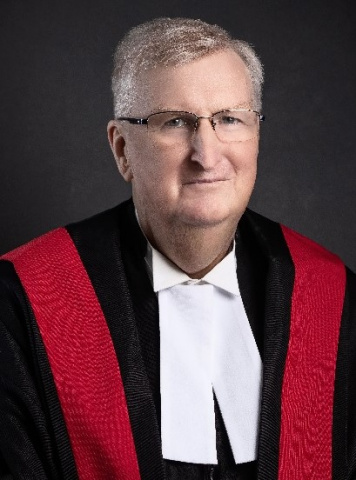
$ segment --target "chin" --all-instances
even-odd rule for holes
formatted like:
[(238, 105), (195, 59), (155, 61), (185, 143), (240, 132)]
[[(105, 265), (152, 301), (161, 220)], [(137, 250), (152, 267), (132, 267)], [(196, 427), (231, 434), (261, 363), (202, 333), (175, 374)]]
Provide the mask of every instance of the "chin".
[(207, 228), (219, 225), (229, 220), (234, 222), (237, 217), (237, 211), (232, 212), (230, 209), (225, 208), (221, 208), (217, 209), (215, 205), (215, 208), (204, 208), (184, 210), (180, 212), (179, 217), (180, 222), (186, 225), (191, 227), (202, 228)]

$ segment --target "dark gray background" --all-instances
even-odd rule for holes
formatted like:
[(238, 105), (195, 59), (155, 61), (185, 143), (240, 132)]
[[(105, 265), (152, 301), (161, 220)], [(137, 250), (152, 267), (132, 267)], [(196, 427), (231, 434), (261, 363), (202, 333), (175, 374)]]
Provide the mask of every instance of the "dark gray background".
[(85, 217), (112, 206), (130, 195), (130, 190), (119, 177), (106, 138), (106, 125), (112, 114), (110, 87), (111, 60), (115, 45), (128, 28), (156, 16), (188, 16), (219, 24), (255, 46), (265, 66), (266, 84), (263, 109), (267, 118), (262, 134), (258, 179), (251, 203), (252, 208), (309, 236), (340, 255), (356, 271), (356, 184), (355, 180), (356, 44), (356, 24), (354, 1), (217, 0), (213, 1), (176, 0), (148, 1), (89, 0), (63, 1), (0, 0), (0, 206), (0, 254), (54, 227)]

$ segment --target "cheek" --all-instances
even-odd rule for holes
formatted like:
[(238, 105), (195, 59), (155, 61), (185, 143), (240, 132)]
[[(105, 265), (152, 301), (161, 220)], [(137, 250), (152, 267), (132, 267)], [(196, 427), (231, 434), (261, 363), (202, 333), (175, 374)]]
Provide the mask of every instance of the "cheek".
[(255, 142), (246, 144), (247, 142), (231, 150), (229, 157), (231, 159), (231, 163), (237, 174), (245, 174), (252, 175), (256, 173), (257, 167), (258, 144)]
[(179, 174), (177, 164), (172, 157), (172, 153), (167, 149), (158, 149), (153, 146), (146, 145), (141, 148), (135, 145), (135, 148), (129, 149), (130, 155), (131, 170), (133, 176), (132, 183), (134, 188), (137, 193), (150, 199), (160, 203), (168, 201), (170, 197), (177, 195), (179, 180)]
[(174, 147), (160, 144), (158, 145), (154, 143), (150, 143), (136, 149), (135, 154), (137, 159), (140, 160), (134, 162), (137, 171), (152, 172), (155, 176), (163, 181), (167, 178), (167, 181), (179, 177), (180, 170), (183, 169), (185, 159), (187, 158), (187, 149), (182, 146), (176, 146)]
[(153, 167), (155, 163), (154, 159), (149, 147), (146, 142), (138, 135), (133, 140), (129, 139), (126, 144), (125, 149), (125, 153), (127, 160), (130, 165), (133, 177), (133, 181), (138, 181), (145, 176), (149, 177), (149, 172)]

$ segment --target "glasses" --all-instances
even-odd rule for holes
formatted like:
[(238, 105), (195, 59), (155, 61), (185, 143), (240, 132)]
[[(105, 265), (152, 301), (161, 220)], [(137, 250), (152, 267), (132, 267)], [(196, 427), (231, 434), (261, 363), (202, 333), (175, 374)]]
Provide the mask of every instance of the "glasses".
[(220, 142), (243, 142), (251, 139), (257, 136), (258, 132), (258, 124), (265, 120), (265, 116), (253, 109), (230, 109), (217, 112), (210, 116), (198, 116), (193, 113), (184, 111), (164, 111), (151, 114), (146, 118), (119, 117), (115, 120), (125, 121), (135, 125), (146, 125), (149, 133), (158, 141), (174, 143), (185, 141), (189, 141), (199, 125), (200, 119), (208, 119)]

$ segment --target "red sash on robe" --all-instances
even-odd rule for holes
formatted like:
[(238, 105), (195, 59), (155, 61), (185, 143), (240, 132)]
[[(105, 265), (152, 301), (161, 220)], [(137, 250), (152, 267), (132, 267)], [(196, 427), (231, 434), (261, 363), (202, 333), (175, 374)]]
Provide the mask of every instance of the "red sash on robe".
[(295, 278), (292, 296), (291, 316), (289, 342), (283, 380), (281, 404), (281, 423), (278, 480), (299, 480), (303, 479), (332, 480), (332, 431), (335, 375), (339, 335), (346, 283), (346, 273), (344, 265), (338, 258), (310, 240), (285, 227), (281, 227), (295, 267)]
[[(66, 230), (61, 227), (2, 257), (12, 262), (25, 290), (35, 315), (49, 360), (72, 447), (80, 480), (104, 479), (139, 480), (140, 475), (121, 376), (117, 358), (107, 324), (92, 285), (74, 244)], [(334, 384), (338, 341), (346, 281), (345, 268), (337, 258), (312, 242), (284, 227), (283, 231), (295, 268), (295, 278), (292, 300), (289, 344), (284, 372), (281, 405), (281, 420), (278, 480), (299, 480), (308, 478), (332, 480), (332, 431)]]

